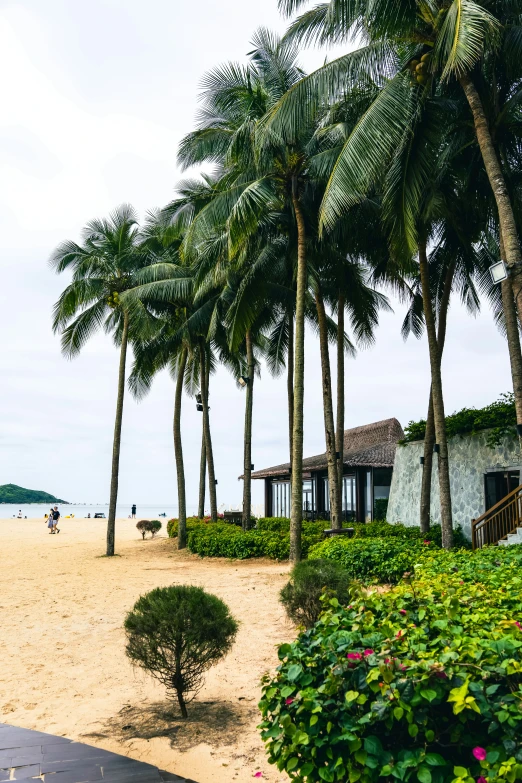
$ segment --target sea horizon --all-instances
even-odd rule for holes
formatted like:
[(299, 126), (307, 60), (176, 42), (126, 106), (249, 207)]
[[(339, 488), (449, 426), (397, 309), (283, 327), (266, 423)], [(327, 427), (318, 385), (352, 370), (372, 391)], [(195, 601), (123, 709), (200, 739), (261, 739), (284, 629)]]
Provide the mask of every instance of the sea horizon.
[[(17, 518), (20, 510), (23, 518), (35, 518), (47, 516), (51, 503), (22, 504), (0, 503), (0, 520)], [(62, 517), (87, 518), (88, 513), (92, 519), (95, 513), (103, 513), (108, 517), (109, 503), (57, 503)], [(178, 505), (174, 503), (160, 504), (140, 504), (136, 503), (136, 519), (165, 519), (178, 518)], [(117, 503), (116, 518), (130, 518), (132, 505), (127, 503)], [(240, 508), (235, 504), (222, 504), (217, 511), (222, 514), (224, 510), (236, 510)], [(197, 516), (197, 504), (187, 504), (187, 516)], [(258, 516), (264, 514), (261, 506), (252, 508)], [(210, 515), (210, 510), (206, 507), (204, 515)]]

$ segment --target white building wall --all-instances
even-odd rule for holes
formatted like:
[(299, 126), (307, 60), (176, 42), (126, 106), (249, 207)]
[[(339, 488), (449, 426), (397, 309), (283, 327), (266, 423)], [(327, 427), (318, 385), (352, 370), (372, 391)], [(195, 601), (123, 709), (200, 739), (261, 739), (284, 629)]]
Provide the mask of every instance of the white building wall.
[[(451, 487), (454, 526), (460, 525), (467, 537), (471, 539), (471, 520), (481, 515), (485, 510), (484, 473), (510, 469), (521, 469), (522, 458), (518, 439), (515, 434), (505, 436), (497, 447), (492, 448), (486, 444), (489, 431), (485, 430), (475, 435), (456, 436), (449, 440), (450, 483)], [(409, 526), (419, 525), (420, 496), (423, 466), (419, 463), (424, 451), (424, 443), (420, 441), (397, 447), (387, 514), (387, 520), (392, 523), (399, 522)], [(440, 512), (437, 455), (434, 453), (434, 468), (432, 476), (431, 516), (433, 523), (440, 523)]]

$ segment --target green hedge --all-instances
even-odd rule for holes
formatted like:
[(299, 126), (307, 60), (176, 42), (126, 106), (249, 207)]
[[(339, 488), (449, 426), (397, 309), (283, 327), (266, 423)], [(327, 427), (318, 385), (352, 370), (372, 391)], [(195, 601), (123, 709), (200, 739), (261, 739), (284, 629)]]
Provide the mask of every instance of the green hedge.
[[(290, 535), (277, 532), (268, 532), (260, 530), (253, 530), (245, 532), (239, 527), (227, 525), (220, 525), (219, 523), (206, 526), (200, 525), (192, 529), (188, 535), (187, 544), (190, 551), (208, 557), (225, 557), (237, 559), (245, 559), (255, 557), (267, 557), (278, 560), (285, 560), (289, 559)], [(308, 532), (303, 530), (302, 541), (302, 551), (305, 558), (312, 546), (320, 541), (322, 536), (321, 532)]]
[(333, 560), (341, 564), (352, 578), (367, 583), (375, 582), (383, 584), (395, 584), (399, 582), (405, 572), (412, 572), (415, 566), (422, 558), (428, 549), (435, 549), (435, 543), (425, 544), (419, 541), (411, 540), (398, 537), (390, 538), (352, 539), (330, 538), (319, 543), (310, 550), (309, 557), (316, 559)]
[[(522, 780), (522, 571), (514, 564), (519, 553), (500, 554), (502, 577), (493, 569), (482, 568), (483, 583), (471, 581), (473, 564), (495, 561), (489, 551), (485, 554), (429, 552), (426, 564), (417, 569), (417, 578), (383, 593), (373, 593), (356, 599), (344, 610), (334, 598), (317, 624), (291, 644), (283, 645), (279, 651), (281, 664), (274, 678), (265, 678), (260, 706), (263, 718), (262, 733), (271, 763), (297, 781), (311, 783), (331, 782), (387, 783), (398, 780), (420, 783), (485, 783)], [(460, 568), (459, 573), (436, 573), (444, 559)], [(470, 580), (461, 579), (464, 571)]]
[[(202, 519), (198, 517), (187, 517), (187, 531), (192, 530), (199, 526), (204, 526), (212, 524), (210, 516)], [(167, 532), (169, 537), (174, 538), (178, 536), (178, 526), (179, 520), (175, 518), (168, 521), (167, 526)], [(217, 524), (223, 524), (222, 519), (219, 519)]]
[[(381, 538), (394, 537), (405, 538), (418, 541), (429, 540), (441, 547), (441, 525), (432, 525), (428, 534), (421, 534), (419, 527), (406, 526), (400, 523), (392, 524), (385, 521), (374, 521), (367, 523), (344, 522), (342, 527), (350, 527), (354, 529), (354, 538)], [(259, 518), (257, 525), (258, 529), (268, 531), (283, 531), (288, 532), (290, 528), (290, 520), (286, 518)], [(316, 531), (320, 532), (330, 527), (330, 522), (326, 520), (319, 520), (312, 522), (303, 522), (303, 530)], [(459, 526), (454, 531), (455, 547), (471, 548), (471, 545)]]

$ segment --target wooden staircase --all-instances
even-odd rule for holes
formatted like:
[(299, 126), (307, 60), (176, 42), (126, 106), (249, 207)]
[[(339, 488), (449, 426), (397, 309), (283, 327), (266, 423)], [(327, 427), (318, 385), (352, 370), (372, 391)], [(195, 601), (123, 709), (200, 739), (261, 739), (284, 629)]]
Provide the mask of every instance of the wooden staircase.
[(478, 518), (472, 520), (472, 545), (474, 550), (479, 549), (487, 545), (522, 543), (522, 485), (520, 485)]

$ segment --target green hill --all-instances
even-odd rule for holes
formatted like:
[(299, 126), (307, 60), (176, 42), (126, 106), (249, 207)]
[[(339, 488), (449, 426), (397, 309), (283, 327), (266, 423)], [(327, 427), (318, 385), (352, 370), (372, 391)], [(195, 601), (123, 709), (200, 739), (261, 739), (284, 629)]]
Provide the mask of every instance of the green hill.
[(13, 484), (0, 485), (0, 503), (21, 504), (54, 503), (67, 503), (67, 501), (62, 500), (50, 494), (45, 492), (26, 489)]

